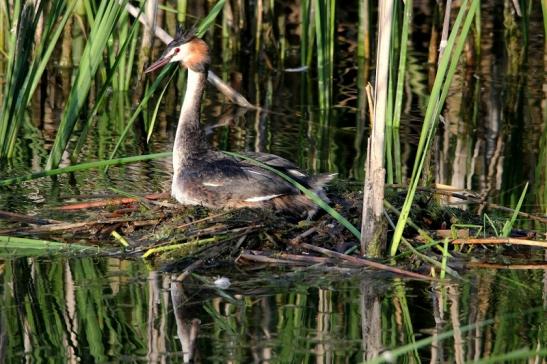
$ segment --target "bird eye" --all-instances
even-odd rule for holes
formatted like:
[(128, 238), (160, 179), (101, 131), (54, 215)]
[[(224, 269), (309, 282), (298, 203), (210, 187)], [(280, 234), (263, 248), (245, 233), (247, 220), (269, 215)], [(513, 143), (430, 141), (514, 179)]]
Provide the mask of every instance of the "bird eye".
[(175, 53), (179, 53), (180, 52), (180, 48), (175, 48), (174, 51)]

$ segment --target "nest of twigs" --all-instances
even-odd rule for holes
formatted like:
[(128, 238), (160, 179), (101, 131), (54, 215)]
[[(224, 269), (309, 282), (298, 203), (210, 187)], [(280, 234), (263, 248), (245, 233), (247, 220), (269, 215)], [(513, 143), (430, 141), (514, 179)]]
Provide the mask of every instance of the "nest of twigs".
[[(427, 271), (431, 269), (431, 261), (420, 259), (419, 254), (409, 254), (403, 270), (359, 257), (359, 242), (354, 235), (335, 219), (326, 213), (320, 214), (311, 220), (261, 209), (211, 210), (201, 207), (186, 207), (174, 204), (165, 193), (136, 198), (104, 197), (66, 204), (44, 213), (60, 219), (44, 218), (4, 212), (0, 212), (0, 217), (11, 220), (10, 224), (0, 230), (0, 235), (11, 235), (30, 236), (62, 242), (94, 244), (109, 247), (109, 254), (119, 254), (124, 256), (143, 257), (166, 269), (188, 272), (196, 268), (207, 269), (234, 264), (256, 267), (267, 266), (292, 266), (329, 265), (361, 269), (365, 267), (380, 269), (423, 279), (428, 277), (405, 270)], [(416, 205), (412, 213), (412, 219), (425, 229), (438, 232), (448, 231), (452, 225), (477, 223), (477, 217), (470, 213), (457, 209), (441, 206), (434, 201), (432, 193), (422, 193), (416, 200)], [(355, 226), (359, 226), (361, 215), (361, 195), (357, 192), (345, 192), (342, 198), (333, 198), (332, 206)], [(388, 199), (396, 206), (402, 204), (404, 194), (393, 192)], [(405, 232), (408, 239), (418, 238), (418, 232), (411, 227)], [(440, 252), (430, 251), (430, 258), (440, 261)], [(402, 249), (415, 253), (412, 248), (403, 246)], [(392, 221), (397, 219), (392, 213)]]

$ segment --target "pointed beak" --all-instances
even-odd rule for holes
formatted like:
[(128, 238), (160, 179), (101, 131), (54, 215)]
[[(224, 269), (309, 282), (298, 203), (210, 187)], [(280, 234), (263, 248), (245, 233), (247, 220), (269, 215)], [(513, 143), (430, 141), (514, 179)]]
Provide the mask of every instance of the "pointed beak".
[(155, 62), (147, 68), (144, 72), (144, 73), (148, 73), (156, 70), (162, 67), (168, 63), (169, 63), (172, 57), (173, 56), (167, 57), (162, 56)]

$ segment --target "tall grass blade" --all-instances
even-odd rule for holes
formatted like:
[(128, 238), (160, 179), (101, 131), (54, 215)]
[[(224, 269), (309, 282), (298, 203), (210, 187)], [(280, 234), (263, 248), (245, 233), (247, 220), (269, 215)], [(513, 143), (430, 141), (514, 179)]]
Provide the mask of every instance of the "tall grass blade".
[(440, 279), (444, 281), (445, 276), (446, 276), (448, 259), (449, 255), (448, 246), (449, 239), (445, 238), (443, 242), (443, 246), (442, 251), (443, 249), (441, 264)]
[(153, 154), (133, 156), (115, 159), (97, 161), (78, 164), (56, 169), (53, 169), (21, 176), (0, 180), (0, 186), (5, 186), (17, 184), (26, 181), (56, 175), (81, 171), (115, 165), (121, 165), (138, 162), (157, 159), (166, 158), (171, 156), (172, 152), (162, 152)]
[[(101, 252), (101, 248), (94, 246), (89, 246), (77, 244), (71, 244), (39, 239), (34, 239), (10, 236), (0, 236), (0, 251), (4, 249), (9, 251), (11, 256), (14, 253), (27, 255), (31, 253), (40, 255), (47, 254), (87, 253), (91, 253), (95, 254)], [(4, 255), (1, 252), (0, 255)]]
[(152, 135), (153, 129), (154, 131), (155, 122), (157, 118), (157, 114), (165, 93), (175, 73), (173, 71), (170, 78), (166, 83), (162, 91), (159, 96), (154, 109), (150, 122), (148, 126), (147, 137), (147, 143), (149, 142)]
[(541, 4), (543, 17), (544, 35), (545, 43), (547, 43), (547, 2), (545, 1), (541, 1)]
[(202, 19), (197, 29), (196, 35), (201, 38), (202, 37), (203, 37), (205, 33), (214, 22), (217, 16), (220, 12), (224, 6), (225, 0), (219, 0), (211, 10), (206, 17)]
[[(9, 158), (13, 157), (17, 139), (18, 131), (24, 121), (27, 108), (67, 22), (70, 17), (77, 2), (73, 2), (67, 6), (65, 1), (55, 0), (50, 4), (48, 13), (44, 14), (45, 2), (41, 2), (35, 10), (29, 1), (20, 13), (18, 9), (20, 1), (16, 2), (14, 15), (18, 22), (17, 29), (10, 38), (10, 49), (8, 57), (8, 74), (2, 107), (0, 111), (0, 158)], [(37, 23), (41, 16), (45, 18), (42, 30), (42, 35), (38, 44), (34, 44), (35, 31)]]
[(300, 42), (301, 48), (300, 53), (302, 66), (311, 64), (312, 57), (313, 51), (313, 47), (315, 39), (315, 32), (309, 30), (314, 29), (314, 17), (311, 16), (313, 11), (313, 0), (302, 0), (300, 7), (301, 27)]
[(100, 65), (103, 59), (102, 55), (107, 46), (116, 26), (120, 15), (125, 6), (126, 1), (113, 1), (103, 0), (100, 4), (95, 17), (81, 60), (77, 73), (75, 78), (63, 113), (55, 140), (46, 165), (46, 169), (51, 169), (56, 168), (59, 164), (75, 125), (78, 119), (80, 111), (87, 99), (93, 80)]
[[(137, 118), (146, 106), (150, 98), (161, 84), (164, 78), (170, 75), (170, 77), (164, 90), (165, 90), (172, 79), (177, 69), (177, 64), (171, 64), (162, 69), (158, 76), (154, 81), (151, 86), (147, 89), (145, 95), (132, 115), (129, 119), (123, 131), (120, 135), (118, 139), (114, 148), (109, 157), (110, 160), (113, 159), (126, 137), (128, 133), (132, 128)], [(108, 167), (104, 170), (107, 171)], [(153, 128), (153, 125), (149, 126)]]
[(399, 60), (394, 106), (393, 115), (393, 135), (392, 142), (393, 148), (392, 153), (394, 160), (394, 179), (395, 183), (402, 183), (402, 167), (400, 151), (399, 134), (400, 121), (402, 112), (402, 105), (407, 63), (407, 53), (409, 34), (410, 23), (412, 18), (412, 0), (407, 0), (404, 5), (403, 21), (400, 39)]
[(124, 53), (126, 49), (134, 38), (134, 36), (139, 28), (139, 22), (134, 22), (127, 37), (125, 38), (124, 42), (118, 52), (118, 56), (115, 59), (107, 74), (94, 106), (89, 114), (88, 121), (85, 126), (84, 130), (80, 134), (78, 140), (72, 152), (71, 160), (76, 160), (81, 148), (85, 142), (85, 138), (87, 137), (87, 131), (90, 124), (101, 108), (106, 98), (106, 96), (110, 94), (111, 85), (115, 75), (121, 71), (118, 67), (118, 65), (122, 64), (125, 59)]
[[(4, 93), (4, 98), (0, 112), (0, 157), (5, 159), (8, 155), (9, 145), (11, 139), (11, 135), (15, 133), (21, 121), (15, 125), (12, 117), (15, 113), (15, 105), (24, 81), (24, 76), (28, 71), (29, 66), (27, 61), (33, 40), (34, 26), (33, 16), (34, 8), (31, 6), (27, 6), (21, 11), (21, 1), (16, 1), (13, 17), (19, 20), (16, 30), (10, 37), (8, 44), (9, 49), (8, 58), (6, 86)], [(14, 25), (12, 20), (12, 26)]]
[(510, 220), (506, 221), (503, 227), (502, 232), (502, 237), (507, 237), (510, 235), (511, 231), (520, 211), (525, 198), (529, 183), (527, 182), (522, 192), (516, 207), (515, 208)]
[(391, 255), (396, 255), (403, 231), (407, 221), (426, 157), (437, 125), (439, 116), (443, 106), (462, 51), (475, 14), (480, 4), (479, 0), (471, 0), (470, 6), (468, 0), (465, 0), (462, 4), (459, 12), (452, 29), (446, 48), (440, 61), (439, 66), (425, 115), (417, 151), (409, 188), (394, 234), (390, 251)]
[(321, 109), (328, 109), (332, 104), (332, 85), (333, 75), (334, 53), (334, 40), (335, 0), (313, 0), (315, 15), (315, 24), (317, 44), (317, 57), (319, 105)]

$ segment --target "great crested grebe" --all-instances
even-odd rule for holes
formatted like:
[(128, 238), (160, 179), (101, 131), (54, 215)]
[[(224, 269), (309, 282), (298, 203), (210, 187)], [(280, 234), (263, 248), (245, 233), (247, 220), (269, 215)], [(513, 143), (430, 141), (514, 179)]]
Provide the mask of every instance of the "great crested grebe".
[[(193, 30), (185, 32), (179, 29), (174, 39), (167, 47), (159, 59), (146, 69), (145, 73), (153, 71), (171, 62), (181, 62), (188, 70), (187, 86), (177, 128), (173, 149), (173, 177), (171, 194), (179, 203), (187, 205), (202, 205), (208, 207), (217, 208), (266, 207), (282, 210), (287, 210), (301, 215), (307, 213), (309, 217), (317, 210), (316, 206), (294, 186), (276, 174), (251, 163), (230, 157), (218, 151), (211, 150), (206, 142), (205, 135), (200, 125), (200, 105), (206, 82), (210, 59), (208, 46), (204, 41), (196, 37)], [(315, 192), (328, 202), (322, 186), (332, 179), (333, 175), (307, 176), (292, 163), (285, 159), (275, 155), (263, 153), (244, 153), (252, 158), (279, 170)]]

